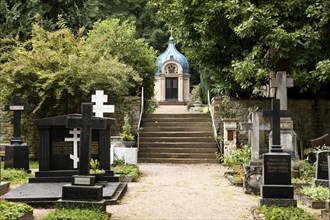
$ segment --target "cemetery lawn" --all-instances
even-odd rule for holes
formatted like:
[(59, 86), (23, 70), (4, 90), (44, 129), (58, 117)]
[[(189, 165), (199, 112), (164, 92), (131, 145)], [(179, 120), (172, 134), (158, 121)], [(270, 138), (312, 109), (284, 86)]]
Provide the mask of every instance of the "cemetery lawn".
[(49, 212), (50, 213), (42, 218), (42, 219), (47, 220), (61, 220), (65, 219), (76, 220), (88, 220), (93, 219), (104, 220), (108, 220), (110, 216), (110, 214), (106, 212), (94, 209), (85, 209), (71, 208), (73, 209), (67, 208), (58, 208), (53, 211)]

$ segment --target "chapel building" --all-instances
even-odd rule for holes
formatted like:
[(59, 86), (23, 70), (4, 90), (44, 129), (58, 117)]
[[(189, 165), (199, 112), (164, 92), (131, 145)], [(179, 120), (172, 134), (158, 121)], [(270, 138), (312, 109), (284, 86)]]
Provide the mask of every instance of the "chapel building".
[(169, 43), (166, 51), (161, 54), (156, 60), (157, 64), (157, 70), (155, 74), (155, 88), (154, 86), (155, 95), (154, 96), (158, 104), (187, 104), (189, 101), (190, 79), (189, 68), (189, 64), (185, 56), (179, 52), (176, 48), (174, 44), (174, 38), (171, 36), (169, 39)]

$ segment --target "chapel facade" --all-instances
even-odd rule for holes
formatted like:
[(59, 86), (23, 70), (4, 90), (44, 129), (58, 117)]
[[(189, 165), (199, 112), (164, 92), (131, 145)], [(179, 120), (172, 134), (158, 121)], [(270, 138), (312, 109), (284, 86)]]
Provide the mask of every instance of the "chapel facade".
[(174, 38), (171, 36), (169, 39), (169, 43), (166, 51), (161, 54), (156, 60), (157, 64), (157, 70), (155, 74), (155, 85), (154, 89), (155, 93), (154, 96), (158, 104), (185, 104), (189, 102), (190, 79), (189, 68), (189, 64), (185, 56), (179, 52), (176, 48), (174, 44)]

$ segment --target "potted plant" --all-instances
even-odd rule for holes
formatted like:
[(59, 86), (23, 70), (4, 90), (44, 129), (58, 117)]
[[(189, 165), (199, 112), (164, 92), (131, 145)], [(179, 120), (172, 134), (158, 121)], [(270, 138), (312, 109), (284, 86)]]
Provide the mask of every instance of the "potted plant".
[(133, 134), (131, 132), (131, 126), (129, 122), (129, 117), (126, 113), (126, 116), (124, 118), (124, 123), (122, 127), (122, 132), (120, 134), (121, 139), (125, 147), (133, 147), (135, 144), (135, 138)]
[(105, 173), (106, 172), (102, 169), (100, 169), (100, 163), (96, 158), (94, 161), (93, 157), (90, 161), (90, 175), (96, 176), (95, 177), (96, 181), (98, 181), (102, 180), (103, 177)]

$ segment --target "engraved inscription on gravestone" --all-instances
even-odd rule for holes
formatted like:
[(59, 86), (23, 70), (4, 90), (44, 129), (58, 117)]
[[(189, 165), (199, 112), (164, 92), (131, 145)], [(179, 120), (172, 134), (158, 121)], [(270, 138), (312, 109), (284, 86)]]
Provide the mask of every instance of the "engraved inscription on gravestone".
[(315, 184), (317, 185), (321, 185), (326, 187), (330, 184), (329, 183), (328, 164), (327, 157), (330, 156), (330, 151), (322, 151), (324, 152), (319, 152), (317, 153), (316, 172)]
[(264, 183), (267, 184), (277, 184), (282, 185), (291, 184), (291, 179), (290, 173), (291, 165), (291, 161), (289, 157), (275, 157), (271, 155), (264, 154), (265, 166), (263, 171), (264, 175)]

